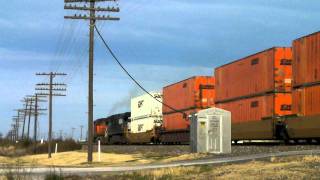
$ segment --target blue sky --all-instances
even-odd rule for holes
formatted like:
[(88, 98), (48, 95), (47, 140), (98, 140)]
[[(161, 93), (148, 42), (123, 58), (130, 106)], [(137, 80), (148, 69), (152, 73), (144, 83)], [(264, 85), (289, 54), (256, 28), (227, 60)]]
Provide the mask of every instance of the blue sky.
[[(98, 26), (104, 36), (119, 58), (132, 74), (149, 90), (157, 90), (164, 86), (176, 81), (195, 75), (212, 75), (214, 67), (218, 66), (273, 46), (290, 46), (292, 40), (304, 35), (320, 30), (319, 20), (320, 16), (320, 0), (270, 0), (266, 1), (258, 0), (205, 0), (201, 1), (179, 0), (146, 0), (126, 1), (122, 0), (118, 2), (122, 12), (117, 15), (122, 19), (118, 22), (99, 22)], [(64, 10), (62, 0), (43, 1), (23, 0), (15, 0), (8, 2), (0, 2), (1, 7), (0, 16), (0, 73), (1, 96), (0, 107), (0, 132), (6, 133), (10, 127), (13, 110), (22, 107), (20, 100), (26, 95), (34, 93), (34, 85), (47, 79), (34, 76), (36, 72), (61, 71), (68, 73), (68, 77), (55, 79), (68, 84), (67, 97), (58, 97), (54, 99), (54, 129), (57, 133), (61, 128), (66, 133), (70, 134), (73, 126), (79, 131), (79, 126), (87, 124), (87, 85), (88, 23), (83, 21), (64, 20), (62, 16), (75, 13)], [(96, 37), (95, 62), (95, 118), (103, 117), (113, 112), (121, 112), (129, 109), (129, 98), (142, 92), (124, 75), (105, 51), (99, 39)], [(47, 126), (47, 115), (40, 118), (41, 132), (46, 132)]]

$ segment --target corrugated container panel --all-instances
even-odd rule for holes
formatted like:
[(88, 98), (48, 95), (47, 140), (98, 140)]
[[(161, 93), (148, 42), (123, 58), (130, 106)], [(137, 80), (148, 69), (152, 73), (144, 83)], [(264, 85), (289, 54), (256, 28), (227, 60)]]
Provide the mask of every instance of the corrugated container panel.
[(272, 48), (256, 54), (247, 57), (222, 66), (215, 69), (216, 87), (216, 102), (228, 100), (245, 96), (249, 96), (261, 93), (270, 92), (291, 92), (292, 68), (292, 52), (291, 48), (280, 47), (282, 48)]
[(270, 94), (261, 96), (238, 100), (229, 102), (216, 104), (216, 107), (230, 111), (232, 115), (232, 123), (242, 123), (246, 122), (259, 121), (263, 119), (268, 117), (288, 115), (292, 114), (291, 108), (292, 102), (292, 97), (291, 93), (274, 93)]
[(317, 86), (304, 87), (296, 89), (293, 92), (293, 113), (302, 116), (309, 116), (316, 115), (320, 114), (320, 85), (315, 85)]
[(294, 41), (293, 42), (293, 55), (294, 53), (293, 60), (293, 86), (299, 86), (304, 84), (316, 82), (320, 81), (320, 32), (315, 33), (298, 39)]
[(163, 117), (163, 127), (164, 127), (166, 131), (181, 130), (185, 130), (189, 128), (190, 126), (190, 122), (188, 118), (188, 115), (190, 115), (199, 111), (201, 109), (193, 109), (195, 110), (191, 110), (185, 111), (186, 117), (184, 117), (182, 113), (178, 113), (164, 114)]
[[(197, 76), (179, 82), (165, 87), (163, 89), (163, 102), (177, 110), (185, 110), (197, 108), (206, 108), (214, 106), (215, 98), (215, 88), (214, 90), (215, 81), (214, 77), (208, 76)], [(175, 112), (175, 111), (166, 106), (163, 106), (163, 113)]]

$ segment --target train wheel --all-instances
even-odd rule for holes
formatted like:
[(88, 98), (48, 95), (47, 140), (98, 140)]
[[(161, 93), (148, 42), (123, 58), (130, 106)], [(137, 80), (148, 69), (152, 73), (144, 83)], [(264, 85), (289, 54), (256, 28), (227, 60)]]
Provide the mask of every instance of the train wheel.
[(285, 130), (283, 129), (280, 133), (280, 137), (281, 137), (285, 144), (290, 144), (290, 140), (289, 136)]

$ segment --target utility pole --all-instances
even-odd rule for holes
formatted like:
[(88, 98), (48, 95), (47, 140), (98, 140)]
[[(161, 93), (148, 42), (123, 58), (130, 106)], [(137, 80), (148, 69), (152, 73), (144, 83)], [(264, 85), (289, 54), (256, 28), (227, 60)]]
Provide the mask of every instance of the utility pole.
[(62, 141), (63, 139), (63, 130), (59, 130), (59, 136)]
[(21, 128), (20, 123), (23, 122), (21, 119), (22, 115), (26, 114), (23, 112), (26, 112), (22, 109), (17, 109), (14, 111), (17, 111), (17, 116), (15, 116), (12, 118), (16, 121), (15, 122), (17, 128), (16, 139), (19, 140), (20, 138), (19, 136), (20, 126)]
[(43, 96), (39, 95), (36, 93), (36, 94), (32, 96), (28, 96), (33, 102), (34, 100), (33, 116), (34, 114), (34, 121), (33, 138), (33, 142), (34, 148), (33, 146), (34, 153), (36, 153), (37, 137), (38, 120), (39, 115), (43, 115), (44, 114), (39, 112), (41, 111), (45, 111), (48, 109), (43, 109), (39, 108), (39, 103), (42, 102), (46, 102), (46, 100), (39, 99), (47, 96)]
[(75, 139), (72, 137), (74, 137), (74, 133), (75, 129), (76, 128), (72, 127), (71, 139)]
[[(96, 8), (96, 3), (105, 2), (116, 2), (119, 0), (64, 0), (65, 4), (64, 9), (69, 10), (80, 10), (84, 11), (89, 12), (89, 16), (85, 15), (80, 15), (82, 14), (71, 16), (64, 16), (65, 19), (75, 19), (88, 20), (90, 21), (89, 30), (89, 59), (88, 82), (88, 158), (88, 162), (91, 163), (93, 158), (92, 159), (93, 147), (93, 83), (94, 61), (94, 28), (97, 20), (104, 20), (117, 21), (121, 18), (102, 15), (96, 15), (96, 12), (120, 12), (120, 7), (103, 7), (97, 6)], [(85, 3), (82, 5), (78, 7), (77, 3)], [(89, 2), (89, 7), (87, 6)]]
[(28, 115), (28, 119), (27, 134), (27, 139), (31, 138), (30, 137), (30, 124), (32, 113), (32, 108), (34, 101), (34, 99), (30, 98), (29, 99), (29, 104), (30, 102), (29, 106)]
[(83, 125), (80, 125), (80, 142), (82, 139), (82, 135)]
[(34, 94), (36, 95), (30, 96), (30, 98), (34, 100), (35, 103), (34, 108), (34, 113), (33, 111), (34, 117), (34, 127), (33, 140), (36, 144), (37, 138), (37, 133), (38, 119), (39, 115), (45, 115), (42, 113), (39, 112), (41, 111), (45, 111), (48, 109), (43, 109), (39, 108), (39, 103), (42, 102), (48, 102), (45, 100), (39, 98), (43, 98), (47, 96), (42, 96), (36, 93)]
[(55, 96), (66, 96), (65, 94), (55, 93), (58, 91), (62, 92), (66, 91), (66, 84), (60, 83), (53, 83), (53, 79), (57, 76), (65, 76), (68, 74), (62, 73), (57, 73), (51, 72), (49, 73), (38, 73), (35, 75), (40, 76), (49, 76), (49, 83), (41, 83), (37, 84), (36, 90), (41, 91), (46, 91), (48, 92), (43, 92), (37, 93), (38, 95), (45, 96), (49, 96), (49, 122), (48, 141), (48, 158), (49, 158), (53, 157), (51, 156), (52, 136), (52, 97)]
[(12, 122), (13, 120), (12, 124), (13, 123), (12, 126), (14, 134), (13, 133), (13, 138), (14, 140), (12, 141), (17, 141), (18, 139), (19, 125), (19, 117), (15, 116), (12, 118)]
[(24, 114), (23, 115), (23, 126), (21, 138), (23, 141), (25, 134), (25, 126), (27, 114), (27, 110), (28, 108), (29, 102), (28, 98), (24, 98), (23, 101), (25, 104), (25, 108), (23, 110)]

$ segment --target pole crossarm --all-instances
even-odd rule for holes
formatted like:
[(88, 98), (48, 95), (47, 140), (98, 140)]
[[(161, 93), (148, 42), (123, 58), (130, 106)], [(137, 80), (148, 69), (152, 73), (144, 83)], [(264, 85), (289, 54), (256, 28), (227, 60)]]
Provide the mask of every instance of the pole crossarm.
[(65, 3), (83, 3), (98, 2), (116, 2), (119, 0), (64, 0)]
[[(56, 91), (66, 91), (66, 88), (54, 88), (51, 90)], [(47, 88), (35, 88), (35, 90), (45, 90), (49, 91), (51, 89)], [(39, 93), (38, 95), (40, 95)]]
[(114, 21), (118, 21), (121, 19), (117, 17), (105, 16), (101, 16), (91, 17), (84, 15), (75, 15), (73, 16), (64, 16), (65, 19), (75, 19), (90, 20), (107, 20)]
[(37, 76), (51, 76), (49, 75), (58, 76), (65, 76), (68, 74), (64, 73), (55, 73), (51, 72), (53, 73), (36, 73)]
[[(66, 84), (62, 83), (52, 83), (52, 86), (68, 86)], [(40, 86), (48, 86), (51, 84), (47, 83), (38, 83), (35, 85)]]
[(68, 4), (70, 5), (66, 5), (65, 4), (64, 9), (69, 10), (81, 10), (88, 11), (92, 10), (95, 11), (110, 12), (120, 12), (120, 8), (110, 7), (109, 6), (105, 8), (101, 7), (92, 8), (84, 6), (79, 6)]
[[(51, 94), (47, 93), (38, 93), (38, 94), (46, 96), (49, 96)], [(64, 94), (52, 94), (52, 96), (67, 96)]]

